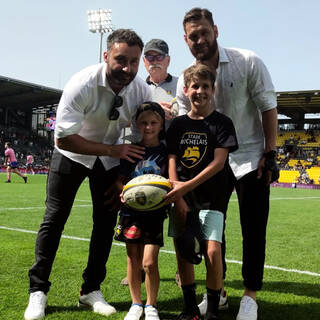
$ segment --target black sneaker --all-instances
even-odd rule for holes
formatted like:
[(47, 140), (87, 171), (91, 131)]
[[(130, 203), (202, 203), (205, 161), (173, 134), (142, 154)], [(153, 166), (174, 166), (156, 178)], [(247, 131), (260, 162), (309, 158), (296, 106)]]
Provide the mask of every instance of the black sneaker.
[(11, 183), (11, 180), (7, 180), (7, 181), (4, 182), (6, 183)]
[(27, 183), (27, 177), (25, 177), (27, 176), (23, 177), (25, 183)]
[(195, 309), (193, 312), (189, 312), (183, 311), (177, 318), (177, 320), (199, 320), (201, 319), (201, 315), (199, 309)]

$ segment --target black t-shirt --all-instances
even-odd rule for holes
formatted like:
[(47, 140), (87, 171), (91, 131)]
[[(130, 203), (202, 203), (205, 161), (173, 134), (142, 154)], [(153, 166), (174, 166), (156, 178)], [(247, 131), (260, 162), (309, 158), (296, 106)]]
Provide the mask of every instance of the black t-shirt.
[(137, 160), (133, 163), (123, 159), (120, 160), (120, 175), (128, 177), (131, 179), (135, 177), (139, 176), (143, 174), (155, 174), (163, 176), (168, 177), (167, 167), (168, 159), (167, 155), (168, 155), (166, 146), (162, 142), (158, 146), (152, 147), (145, 147), (145, 154), (143, 155), (143, 159), (134, 159)]
[[(209, 165), (214, 159), (214, 152), (216, 148), (227, 148), (230, 153), (238, 149), (238, 145), (235, 130), (231, 119), (217, 111), (213, 111), (209, 116), (202, 120), (193, 120), (187, 115), (179, 116), (173, 120), (167, 132), (166, 140), (167, 144), (168, 154), (173, 154), (177, 156), (177, 170), (178, 176), (181, 181), (186, 181), (192, 179)], [(227, 162), (225, 168), (195, 189), (185, 197), (189, 206), (199, 209), (209, 209), (223, 211), (224, 213), (226, 203), (225, 199), (227, 183), (226, 182), (227, 177), (226, 170)]]

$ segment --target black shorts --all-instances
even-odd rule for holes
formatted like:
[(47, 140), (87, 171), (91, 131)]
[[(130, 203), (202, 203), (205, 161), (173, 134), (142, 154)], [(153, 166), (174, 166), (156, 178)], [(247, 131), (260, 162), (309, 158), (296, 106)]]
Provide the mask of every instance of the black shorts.
[(135, 214), (137, 215), (124, 216), (120, 216), (117, 226), (115, 236), (115, 240), (127, 243), (137, 243), (159, 245), (161, 248), (164, 244), (163, 241), (163, 223), (167, 215), (159, 214), (160, 215), (154, 214)]

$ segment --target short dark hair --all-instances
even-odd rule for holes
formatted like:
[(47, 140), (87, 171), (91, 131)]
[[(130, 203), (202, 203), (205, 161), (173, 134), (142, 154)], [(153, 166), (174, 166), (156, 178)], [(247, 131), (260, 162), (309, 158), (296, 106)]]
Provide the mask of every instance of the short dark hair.
[(209, 67), (203, 64), (198, 63), (196, 64), (191, 66), (185, 70), (183, 74), (184, 76), (184, 83), (185, 87), (188, 87), (193, 80), (202, 79), (208, 80), (212, 83), (212, 87), (214, 86), (215, 80), (216, 79), (215, 74)]
[(5, 146), (6, 144), (9, 148), (11, 145), (11, 143), (9, 142), (5, 142)]
[(107, 50), (110, 51), (114, 43), (125, 43), (129, 46), (133, 46), (138, 45), (142, 52), (144, 45), (144, 44), (142, 40), (133, 30), (129, 29), (117, 29), (110, 34), (107, 39)]
[(214, 26), (214, 22), (213, 19), (212, 14), (208, 9), (196, 7), (194, 8), (193, 8), (186, 13), (183, 20), (183, 25), (185, 32), (186, 30), (186, 24), (192, 21), (197, 21), (202, 19), (203, 18), (207, 20), (212, 26)]

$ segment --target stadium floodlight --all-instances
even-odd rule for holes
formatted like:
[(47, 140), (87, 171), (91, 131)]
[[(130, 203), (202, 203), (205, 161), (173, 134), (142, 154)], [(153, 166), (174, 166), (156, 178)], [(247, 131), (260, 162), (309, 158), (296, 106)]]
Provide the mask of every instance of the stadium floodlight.
[(106, 33), (112, 32), (113, 30), (111, 15), (111, 9), (100, 9), (96, 10), (90, 10), (87, 12), (88, 16), (88, 23), (89, 31), (93, 33), (100, 33), (100, 38), (99, 57), (99, 62), (101, 62), (102, 56), (102, 44), (103, 34)]

